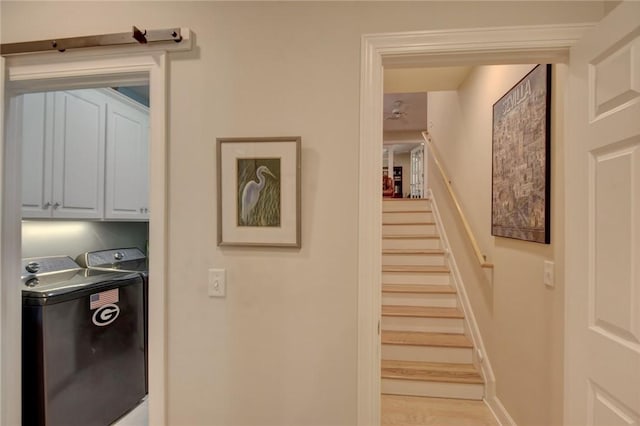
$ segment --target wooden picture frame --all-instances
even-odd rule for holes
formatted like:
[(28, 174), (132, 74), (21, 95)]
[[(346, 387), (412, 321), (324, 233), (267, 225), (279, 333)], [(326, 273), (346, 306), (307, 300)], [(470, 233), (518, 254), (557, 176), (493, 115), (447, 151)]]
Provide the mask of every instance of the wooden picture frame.
[(301, 245), (301, 200), (300, 183), (301, 137), (266, 137), (262, 138), (217, 138), (217, 202), (218, 224), (218, 246), (293, 247), (298, 249)]
[(492, 168), (492, 220), (491, 235), (548, 244), (550, 240), (550, 133), (551, 65), (539, 64), (493, 105)]

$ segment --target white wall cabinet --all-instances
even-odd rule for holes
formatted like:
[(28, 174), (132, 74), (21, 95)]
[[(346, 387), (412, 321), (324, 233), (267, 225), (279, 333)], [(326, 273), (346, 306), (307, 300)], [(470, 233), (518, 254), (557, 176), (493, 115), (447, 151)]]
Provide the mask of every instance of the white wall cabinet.
[(32, 218), (42, 218), (51, 217), (52, 211), (52, 203), (53, 115), (54, 93), (32, 93), (18, 97), (16, 101), (17, 123), (14, 135), (22, 144), (22, 209), (23, 217)]
[(19, 113), (18, 137), (22, 140), (23, 194), (23, 218), (74, 218), (97, 219), (102, 217), (103, 210), (104, 188), (105, 106), (99, 94), (91, 90), (79, 90), (71, 92), (39, 93), (23, 95)]
[(61, 92), (25, 94), (17, 104), (18, 114), (17, 136), (22, 142), (23, 157), (22, 208), (23, 218), (125, 219), (130, 220), (148, 220), (147, 194), (148, 180), (147, 175), (148, 111), (118, 94), (111, 94), (109, 89), (87, 89)]
[(135, 102), (116, 98), (116, 93), (108, 95), (107, 110), (106, 190), (105, 209), (105, 219), (148, 219), (148, 110)]
[(98, 219), (102, 217), (104, 200), (105, 103), (102, 95), (92, 90), (80, 90), (71, 92), (55, 92), (54, 121), (52, 217), (71, 218)]

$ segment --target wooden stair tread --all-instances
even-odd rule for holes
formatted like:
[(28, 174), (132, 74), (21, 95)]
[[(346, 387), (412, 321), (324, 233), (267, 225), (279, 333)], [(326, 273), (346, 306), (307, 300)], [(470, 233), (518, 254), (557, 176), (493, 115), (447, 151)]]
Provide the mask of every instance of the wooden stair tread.
[(444, 255), (445, 251), (442, 249), (383, 249), (382, 252), (383, 255), (422, 255), (420, 254), (427, 255)]
[(381, 340), (382, 344), (417, 346), (450, 347), (451, 348), (473, 348), (473, 344), (465, 334), (447, 333), (423, 332), (401, 331), (393, 331), (383, 330), (381, 334)]
[(461, 319), (465, 317), (462, 312), (456, 308), (440, 307), (408, 306), (390, 305), (382, 305), (382, 316), (412, 317), (433, 318), (444, 318)]
[(425, 381), (473, 384), (483, 384), (484, 382), (480, 374), (472, 364), (435, 363), (410, 361), (382, 360), (381, 365), (381, 377), (384, 379), (395, 379)]
[(412, 293), (435, 294), (456, 294), (456, 290), (452, 287), (448, 285), (438, 285), (416, 284), (382, 284), (382, 293)]
[(431, 221), (416, 221), (412, 222), (403, 222), (399, 223), (391, 222), (383, 222), (382, 225), (385, 226), (404, 226), (425, 225), (435, 225), (435, 222)]
[(383, 208), (382, 213), (414, 213), (412, 214), (419, 213), (433, 213), (433, 210), (428, 209), (418, 210), (384, 210)]
[(449, 268), (445, 266), (433, 265), (382, 265), (382, 272), (408, 272), (431, 273), (448, 273), (450, 272)]
[(440, 236), (437, 234), (413, 234), (409, 235), (397, 234), (389, 234), (381, 236), (384, 239), (440, 239)]
[(430, 198), (425, 197), (423, 198), (396, 198), (391, 197), (387, 198), (383, 198), (383, 203), (388, 202), (417, 202), (430, 201)]

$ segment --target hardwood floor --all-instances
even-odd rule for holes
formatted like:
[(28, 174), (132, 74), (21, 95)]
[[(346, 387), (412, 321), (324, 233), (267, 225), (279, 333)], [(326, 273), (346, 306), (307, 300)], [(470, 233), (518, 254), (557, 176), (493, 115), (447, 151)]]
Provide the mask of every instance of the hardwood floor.
[(443, 426), (495, 426), (499, 425), (483, 401), (477, 401), (437, 398), (415, 397), (408, 396), (382, 395), (381, 426), (428, 426), (432, 425)]

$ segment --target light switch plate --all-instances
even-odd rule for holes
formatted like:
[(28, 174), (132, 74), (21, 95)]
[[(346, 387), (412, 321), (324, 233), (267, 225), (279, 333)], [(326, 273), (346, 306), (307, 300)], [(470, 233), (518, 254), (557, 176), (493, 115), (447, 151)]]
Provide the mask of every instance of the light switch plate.
[(209, 297), (225, 297), (226, 293), (226, 273), (225, 269), (209, 269), (208, 292)]
[(543, 278), (544, 284), (548, 287), (554, 287), (555, 284), (554, 279), (554, 262), (550, 261), (544, 261), (544, 273)]

